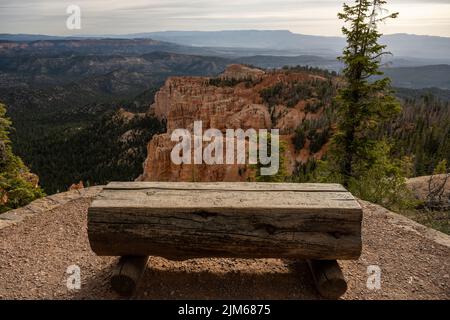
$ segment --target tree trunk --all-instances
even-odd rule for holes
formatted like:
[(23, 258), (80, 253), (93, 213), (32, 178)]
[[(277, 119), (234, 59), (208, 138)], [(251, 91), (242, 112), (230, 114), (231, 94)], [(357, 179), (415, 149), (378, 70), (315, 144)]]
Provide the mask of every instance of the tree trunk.
[(347, 290), (347, 283), (345, 279), (341, 269), (339, 265), (336, 260), (326, 261), (315, 261), (313, 260), (308, 262), (316, 287), (321, 296), (328, 299), (337, 299), (344, 295)]
[(88, 218), (88, 233), (91, 247), (98, 255), (115, 256), (159, 256), (174, 260), (181, 260), (204, 257), (270, 258), (315, 259), (357, 259), (361, 252), (361, 229), (362, 211), (357, 201), (341, 185), (299, 184), (223, 183), (213, 184), (191, 183), (118, 183), (110, 185), (98, 196), (89, 209)]
[(130, 256), (125, 256), (120, 259), (118, 263), (113, 272), (111, 279), (111, 285), (114, 290), (121, 295), (125, 296), (129, 296), (133, 294), (136, 289), (138, 283), (144, 272), (147, 265), (148, 257), (146, 256), (141, 257), (137, 256), (134, 257)]

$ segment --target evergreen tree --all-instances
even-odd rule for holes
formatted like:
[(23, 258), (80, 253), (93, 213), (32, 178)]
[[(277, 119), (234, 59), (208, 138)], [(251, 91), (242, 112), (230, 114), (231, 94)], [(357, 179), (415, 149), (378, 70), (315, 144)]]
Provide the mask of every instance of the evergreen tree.
[(387, 1), (379, 0), (356, 0), (353, 6), (344, 4), (344, 11), (337, 16), (347, 24), (341, 29), (347, 39), (347, 45), (339, 59), (346, 65), (343, 74), (346, 83), (339, 92), (337, 97), (339, 120), (336, 134), (333, 139), (330, 158), (337, 165), (335, 172), (339, 174), (344, 185), (349, 187), (352, 179), (358, 179), (377, 161), (377, 141), (373, 137), (373, 132), (381, 122), (391, 118), (400, 112), (400, 105), (394, 96), (390, 87), (390, 80), (385, 78), (374, 81), (371, 77), (381, 75), (380, 66), (382, 56), (389, 53), (385, 51), (386, 46), (379, 44), (379, 40), (381, 36), (377, 28), (378, 24), (388, 19), (397, 17), (397, 13), (381, 16), (382, 7)]
[(9, 137), (9, 132), (11, 124), (10, 120), (6, 118), (6, 110), (4, 105), (0, 104), (0, 212), (3, 212), (23, 206), (44, 195), (42, 191), (37, 185), (37, 182), (30, 173), (28, 169), (23, 163), (20, 158), (13, 154)]

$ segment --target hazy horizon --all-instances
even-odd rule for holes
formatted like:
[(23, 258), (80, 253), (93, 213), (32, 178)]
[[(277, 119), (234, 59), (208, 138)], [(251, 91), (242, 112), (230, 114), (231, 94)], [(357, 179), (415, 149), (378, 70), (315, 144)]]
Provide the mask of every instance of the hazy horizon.
[[(331, 37), (339, 37), (344, 38), (344, 35), (325, 35), (311, 34), (296, 32), (286, 29), (220, 29), (216, 30), (165, 30), (145, 31), (141, 31), (129, 33), (121, 33), (99, 34), (89, 34), (77, 33), (60, 35), (56, 34), (32, 33), (20, 33), (0, 32), (0, 34), (23, 35), (37, 36), (72, 37), (97, 37), (120, 36), (125, 36), (137, 34), (173, 32), (226, 32), (233, 31), (237, 32), (242, 31), (242, 32), (249, 31), (285, 31), (290, 32), (294, 34), (298, 34), (308, 36)], [(383, 36), (398, 35), (403, 34), (405, 35), (437, 37), (446, 38), (450, 38), (450, 36), (443, 36), (426, 34), (408, 33), (402, 33), (384, 33)]]
[[(189, 2), (178, 0), (130, 0), (126, 2), (115, 0), (80, 0), (76, 1), (46, 0), (21, 0), (20, 2), (9, 0), (0, 0), (0, 33), (25, 34), (37, 34), (63, 36), (119, 35), (124, 34), (169, 31), (213, 31), (236, 30), (289, 30), (294, 33), (323, 36), (340, 36), (342, 23), (337, 17), (337, 13), (341, 11), (343, 1), (329, 0), (239, 0), (230, 0), (225, 3), (218, 0), (194, 0)], [(390, 0), (387, 6), (390, 12), (400, 12), (399, 18), (381, 26), (381, 31), (386, 34), (405, 33), (411, 34), (450, 37), (450, 0), (434, 0), (430, 1), (418, 0), (409, 1), (403, 0)], [(70, 30), (66, 28), (67, 7), (72, 4), (79, 5), (81, 9), (81, 30)]]

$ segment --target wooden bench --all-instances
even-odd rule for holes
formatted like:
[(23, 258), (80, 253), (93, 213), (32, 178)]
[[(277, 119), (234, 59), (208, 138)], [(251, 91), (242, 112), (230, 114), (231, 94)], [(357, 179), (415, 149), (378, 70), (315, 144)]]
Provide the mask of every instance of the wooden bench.
[(362, 249), (361, 236), (362, 209), (353, 196), (342, 185), (330, 184), (221, 183), (118, 182), (114, 182), (105, 187), (92, 203), (88, 212), (88, 235), (92, 250), (99, 256), (122, 256), (111, 280), (113, 288), (122, 295), (132, 294), (146, 267), (148, 256), (158, 256), (177, 261), (196, 258), (216, 257), (229, 258), (263, 258), (300, 259), (308, 261), (318, 290), (326, 298), (338, 298), (346, 292), (347, 284), (336, 260), (354, 260), (359, 258)]

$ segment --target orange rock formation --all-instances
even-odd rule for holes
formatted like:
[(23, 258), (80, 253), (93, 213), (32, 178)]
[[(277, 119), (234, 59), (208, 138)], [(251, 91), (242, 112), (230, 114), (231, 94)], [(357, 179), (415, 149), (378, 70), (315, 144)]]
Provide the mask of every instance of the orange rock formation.
[(305, 101), (300, 101), (296, 106), (289, 108), (282, 105), (276, 106), (272, 115), (267, 105), (264, 104), (260, 96), (260, 90), (281, 82), (320, 79), (318, 76), (304, 72), (285, 73), (281, 72), (265, 72), (261, 70), (238, 65), (232, 65), (217, 79), (244, 79), (253, 81), (250, 85), (245, 81), (233, 86), (218, 86), (210, 84), (210, 78), (194, 77), (173, 77), (168, 79), (165, 84), (155, 96), (155, 102), (151, 108), (151, 112), (167, 123), (167, 133), (155, 136), (148, 145), (148, 156), (144, 164), (144, 172), (137, 180), (144, 181), (247, 181), (254, 176), (251, 167), (244, 165), (176, 165), (172, 163), (170, 156), (172, 149), (176, 143), (171, 141), (171, 133), (176, 129), (192, 129), (194, 121), (202, 121), (204, 130), (211, 128), (220, 129), (223, 133), (227, 129), (280, 129), (281, 138), (288, 145), (286, 157), (288, 171), (292, 171), (296, 161), (305, 161), (310, 155), (306, 149), (296, 153), (291, 142), (292, 134), (307, 116), (304, 111)]

